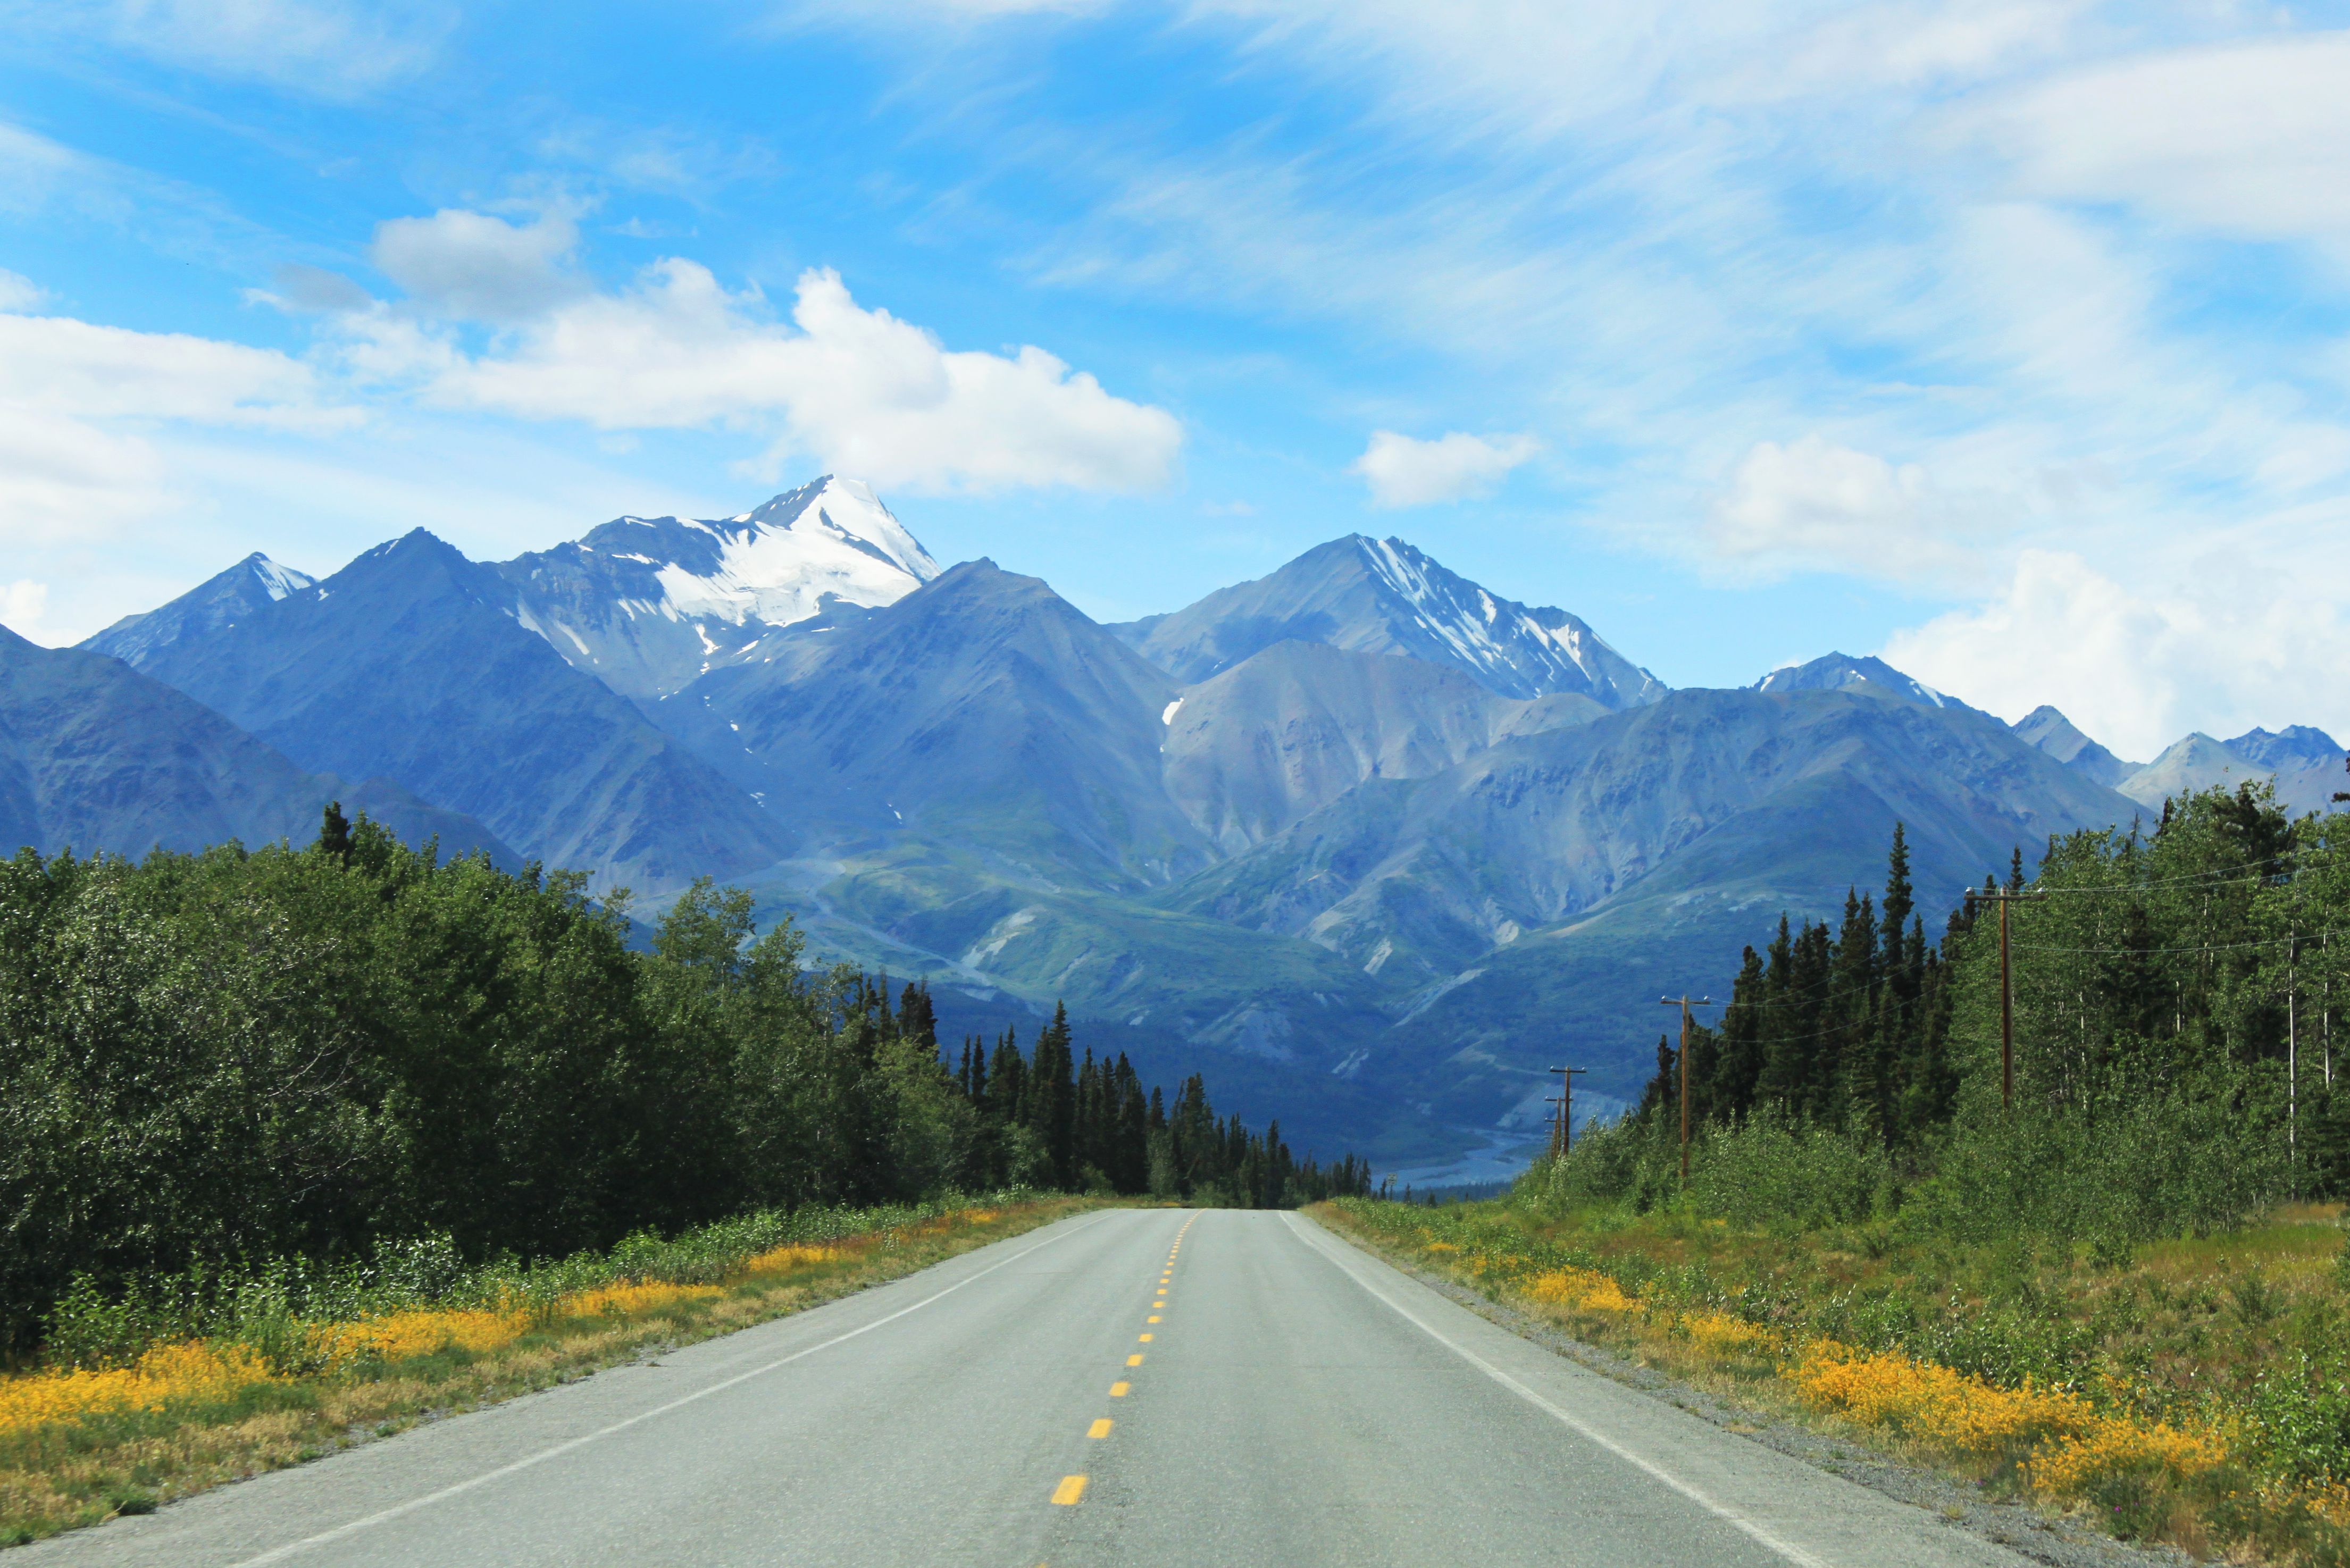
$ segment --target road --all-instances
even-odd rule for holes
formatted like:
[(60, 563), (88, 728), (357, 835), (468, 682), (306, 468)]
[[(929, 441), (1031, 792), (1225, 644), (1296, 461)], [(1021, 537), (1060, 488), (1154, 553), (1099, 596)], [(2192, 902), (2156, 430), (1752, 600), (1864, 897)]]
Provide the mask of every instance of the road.
[(1076, 1217), (824, 1307), (550, 1390), (10, 1553), (11, 1568), (70, 1564), (183, 1568), (667, 1568), (1089, 1565), (1534, 1564), (1980, 1568), (2024, 1561), (1913, 1509), (1749, 1441), (1521, 1340), (1293, 1213), (1114, 1210)]

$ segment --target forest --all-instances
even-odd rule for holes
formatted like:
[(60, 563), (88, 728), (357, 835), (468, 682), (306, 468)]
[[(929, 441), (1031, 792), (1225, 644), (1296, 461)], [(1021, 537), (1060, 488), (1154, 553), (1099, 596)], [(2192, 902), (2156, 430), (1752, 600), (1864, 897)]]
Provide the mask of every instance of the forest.
[[(1908, 1213), (1908, 1222), (1974, 1237), (1998, 1231), (2126, 1238), (2210, 1231), (2281, 1198), (2335, 1198), (2350, 1187), (2350, 1105), (2331, 1044), (2336, 990), (2350, 992), (2350, 816), (2286, 817), (2262, 784), (2174, 798), (2153, 824), (2054, 838), (2028, 879), (2023, 855), (1951, 909), (1932, 939), (1897, 826), (1881, 895), (1853, 891), (1835, 923), (1780, 922), (1762, 948), (1746, 948), (1727, 1006), (1690, 1031), (1687, 1068), (1691, 1170), (1685, 1189), (1679, 1165), (1681, 1064), (1675, 1034), (1659, 1039), (1657, 1073), (1634, 1113), (1538, 1168), (1525, 1191), (1553, 1201), (1623, 1198), (1639, 1206), (1682, 1201), (1730, 1217), (1821, 1223)], [(2012, 1061), (2002, 1064), (2000, 899), (2008, 918)]]
[(1080, 1050), (1064, 1012), (1022, 1044), (1010, 1033), (942, 1059), (929, 992), (845, 967), (815, 968), (788, 920), (755, 932), (750, 895), (699, 882), (658, 920), (644, 951), (632, 949), (626, 896), (590, 898), (583, 876), (438, 856), (330, 806), (316, 844), (88, 858), (23, 852), (0, 865), (0, 1355), (27, 1355), (68, 1289), (100, 1298), (152, 1279), (349, 1263), (411, 1244), (445, 1245), (462, 1261), (554, 1259), (753, 1213), (908, 1202), (1011, 1188), (1157, 1197), (1203, 1205), (1283, 1207), (1368, 1189), (1364, 1161), (1295, 1159), (1274, 1124), (1259, 1132), (1215, 1113), (1201, 1078), (1146, 1093), (1130, 1064)]

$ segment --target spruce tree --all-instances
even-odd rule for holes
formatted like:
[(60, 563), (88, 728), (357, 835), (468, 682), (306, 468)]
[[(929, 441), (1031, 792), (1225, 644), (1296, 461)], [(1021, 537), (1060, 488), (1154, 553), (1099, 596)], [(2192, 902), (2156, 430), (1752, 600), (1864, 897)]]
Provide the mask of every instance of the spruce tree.
[(349, 864), (353, 846), (350, 826), (341, 812), (338, 801), (331, 801), (324, 807), (321, 830), (316, 846), (321, 854), (332, 857), (346, 867)]

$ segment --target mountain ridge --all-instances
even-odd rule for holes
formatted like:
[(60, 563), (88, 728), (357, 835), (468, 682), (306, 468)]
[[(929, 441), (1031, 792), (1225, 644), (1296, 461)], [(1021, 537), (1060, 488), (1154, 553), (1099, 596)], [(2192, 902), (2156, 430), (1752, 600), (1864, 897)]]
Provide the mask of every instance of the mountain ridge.
[(1183, 609), (1107, 628), (1180, 681), (1198, 684), (1280, 640), (1319, 642), (1352, 650), (1405, 655), (1459, 669), (1499, 695), (1524, 699), (1561, 692), (1585, 694), (1613, 709), (1652, 701), (1666, 689), (1657, 678), (1626, 659), (1577, 617), (1555, 607), (1529, 608), (1455, 575), (1400, 539), (1350, 535), (1309, 550), (1266, 576), (1217, 590)]

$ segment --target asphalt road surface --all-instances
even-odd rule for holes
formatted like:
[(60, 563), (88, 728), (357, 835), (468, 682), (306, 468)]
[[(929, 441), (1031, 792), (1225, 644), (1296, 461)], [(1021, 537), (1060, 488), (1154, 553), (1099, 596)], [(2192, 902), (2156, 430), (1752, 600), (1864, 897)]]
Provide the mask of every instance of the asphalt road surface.
[(848, 1299), (572, 1384), (10, 1553), (11, 1568), (74, 1564), (319, 1568), (734, 1568), (738, 1565), (1076, 1565), (1670, 1564), (1677, 1568), (2021, 1564), (2022, 1560), (1911, 1508), (1766, 1449), (1526, 1343), (1291, 1213), (1115, 1210), (1068, 1220)]

